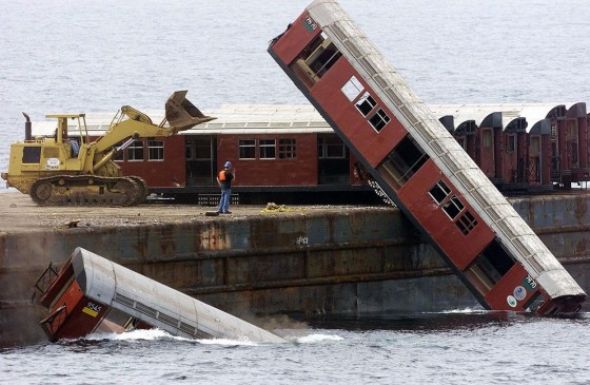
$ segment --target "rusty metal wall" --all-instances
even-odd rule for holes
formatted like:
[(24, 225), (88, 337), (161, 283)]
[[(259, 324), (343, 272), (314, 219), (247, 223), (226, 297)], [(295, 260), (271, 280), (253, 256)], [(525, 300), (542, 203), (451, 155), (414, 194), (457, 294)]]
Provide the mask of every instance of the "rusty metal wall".
[[(30, 303), (34, 281), (50, 261), (58, 264), (66, 259), (76, 246), (80, 246), (120, 263), (172, 287), (180, 289), (224, 310), (247, 319), (282, 314), (310, 317), (317, 315), (352, 315), (439, 310), (478, 306), (473, 298), (430, 246), (424, 243), (411, 225), (393, 208), (364, 208), (328, 213), (306, 212), (296, 215), (263, 215), (248, 217), (223, 217), (218, 220), (177, 224), (99, 229), (79, 228), (33, 233), (0, 234), (0, 346), (35, 342), (44, 338), (37, 322), (41, 317), (40, 309)], [(512, 203), (585, 289), (590, 292), (590, 257), (587, 244), (590, 226), (590, 197), (562, 196), (545, 198), (519, 198)]]

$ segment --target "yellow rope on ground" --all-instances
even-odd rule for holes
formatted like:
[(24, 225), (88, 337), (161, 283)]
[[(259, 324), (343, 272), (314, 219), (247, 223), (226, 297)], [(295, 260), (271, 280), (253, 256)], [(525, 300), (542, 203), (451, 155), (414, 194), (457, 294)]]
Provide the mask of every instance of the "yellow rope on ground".
[(303, 209), (301, 208), (292, 208), (288, 207), (285, 205), (277, 205), (277, 204), (273, 202), (268, 202), (270, 203), (267, 203), (266, 207), (259, 212), (264, 213), (271, 213), (290, 212), (303, 211)]

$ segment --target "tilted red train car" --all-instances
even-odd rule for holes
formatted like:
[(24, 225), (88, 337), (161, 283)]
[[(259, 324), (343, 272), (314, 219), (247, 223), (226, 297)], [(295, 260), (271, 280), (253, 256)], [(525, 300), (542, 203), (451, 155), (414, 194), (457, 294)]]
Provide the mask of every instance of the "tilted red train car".
[(335, 1), (316, 0), (280, 35), (273, 39), (269, 47), (270, 54), (300, 90), (320, 112), (384, 191), (425, 235), (485, 307), (500, 310), (532, 310), (544, 315), (578, 310), (586, 295), (533, 232), (499, 193), (433, 114), (411, 91), (395, 70), (368, 40)]

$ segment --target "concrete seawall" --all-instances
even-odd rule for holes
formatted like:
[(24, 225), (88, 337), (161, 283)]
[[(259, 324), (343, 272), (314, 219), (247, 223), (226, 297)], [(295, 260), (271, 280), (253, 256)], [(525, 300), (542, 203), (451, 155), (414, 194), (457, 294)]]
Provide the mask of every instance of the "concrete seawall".
[[(236, 207), (232, 216), (206, 217), (202, 207), (153, 204), (124, 209), (38, 208), (18, 194), (0, 194), (0, 213), (3, 219), (0, 230), (0, 346), (31, 343), (45, 339), (37, 323), (43, 312), (30, 302), (35, 280), (50, 262), (60, 264), (79, 245), (240, 317), (256, 321), (256, 317), (280, 314), (307, 316), (322, 315), (357, 315), (396, 312), (432, 311), (478, 306), (474, 299), (429, 245), (425, 244), (412, 226), (394, 209), (383, 207), (308, 207), (280, 213), (261, 213), (261, 207)], [(590, 292), (590, 196), (586, 194), (512, 199), (515, 208), (532, 226), (585, 290)]]

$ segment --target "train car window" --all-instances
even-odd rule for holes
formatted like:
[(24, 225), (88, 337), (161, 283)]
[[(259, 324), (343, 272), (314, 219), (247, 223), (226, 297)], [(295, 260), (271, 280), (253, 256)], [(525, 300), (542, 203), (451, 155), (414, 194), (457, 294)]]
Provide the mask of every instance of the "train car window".
[(205, 137), (201, 138), (194, 138), (194, 148), (195, 150), (194, 159), (204, 160), (208, 160), (212, 159), (212, 143), (210, 137)]
[(256, 140), (254, 139), (243, 139), (239, 140), (239, 159), (256, 159)]
[(333, 43), (329, 40), (325, 34), (321, 34), (308, 45), (294, 62), (291, 67), (295, 73), (305, 82), (307, 86), (311, 86), (325, 74), (336, 62), (342, 55)]
[(445, 203), (442, 207), (443, 209), (451, 219), (455, 219), (456, 216), (462, 211), (464, 207), (460, 200), (455, 196), (452, 197), (452, 198)]
[(309, 67), (315, 74), (319, 79), (334, 65), (337, 60), (341, 55), (340, 51), (336, 47), (335, 45), (328, 40), (325, 40), (310, 56), (306, 61)]
[(443, 181), (439, 181), (429, 192), (431, 196), (436, 202), (440, 204), (441, 203), (450, 195), (451, 191), (448, 187)]
[(479, 292), (483, 295), (487, 294), (493, 287), (494, 283), (492, 280), (480, 266), (479, 264), (474, 263), (465, 271), (465, 275), (467, 278)]
[(420, 168), (429, 158), (409, 134), (390, 152), (380, 167), (378, 167), (378, 171), (393, 184), (400, 187), (416, 173)]
[[(116, 162), (123, 162), (124, 160), (124, 155), (125, 151), (116, 151), (114, 156), (113, 159)], [(121, 146), (122, 142), (118, 142), (114, 147), (118, 147)]]
[(556, 138), (557, 136), (557, 124), (556, 122), (552, 120), (551, 123), (551, 138)]
[(380, 132), (385, 125), (390, 122), (390, 118), (382, 109), (378, 109), (375, 114), (371, 117), (370, 116), (369, 121), (373, 128), (378, 132)]
[(144, 142), (141, 140), (136, 140), (128, 147), (127, 152), (127, 160), (130, 161), (143, 161), (144, 159)]
[(513, 258), (506, 252), (497, 239), (496, 239), (477, 257), (468, 269), (472, 273), (467, 275), (471, 282), (484, 294), (488, 291), (514, 266), (515, 262)]
[(275, 159), (276, 157), (276, 140), (274, 139), (260, 139), (259, 142), (259, 155), (260, 159)]
[(344, 143), (337, 137), (333, 135), (328, 136), (318, 137), (318, 158), (323, 159), (343, 159), (346, 157), (346, 153)]
[(473, 215), (468, 211), (466, 211), (455, 223), (462, 232), (465, 235), (469, 234), (470, 231), (474, 229), (478, 222), (477, 221)]
[(508, 151), (509, 153), (513, 153), (516, 149), (516, 135), (512, 134), (508, 135)]
[(292, 159), (296, 158), (296, 140), (294, 139), (279, 139), (279, 146), (278, 151), (279, 159)]
[(23, 148), (22, 163), (38, 163), (40, 162), (41, 152), (41, 147), (39, 146), (28, 146)]
[(357, 109), (366, 117), (372, 110), (376, 105), (376, 102), (371, 95), (367, 92), (365, 92), (361, 98), (355, 103)]
[(148, 160), (151, 161), (163, 161), (164, 159), (164, 142), (161, 140), (149, 140), (148, 143)]
[(363, 90), (364, 88), (358, 79), (354, 76), (352, 76), (345, 84), (341, 89), (341, 90), (348, 99), (352, 102), (358, 97)]

